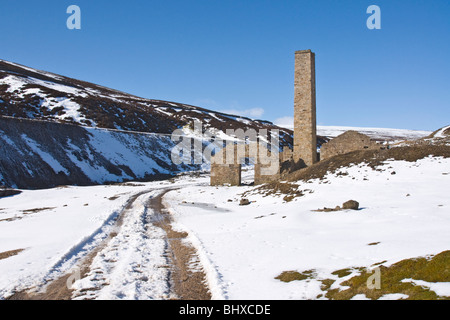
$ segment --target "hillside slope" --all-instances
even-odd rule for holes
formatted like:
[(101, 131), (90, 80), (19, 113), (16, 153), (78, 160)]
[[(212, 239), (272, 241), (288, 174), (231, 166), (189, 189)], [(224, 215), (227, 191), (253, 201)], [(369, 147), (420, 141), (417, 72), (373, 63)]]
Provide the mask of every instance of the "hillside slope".
[(62, 184), (84, 185), (140, 179), (150, 180), (182, 171), (199, 169), (198, 165), (176, 165), (171, 162), (170, 153), (175, 144), (170, 138), (175, 129), (181, 129), (188, 134), (193, 134), (193, 120), (201, 121), (203, 131), (208, 129), (226, 140), (231, 136), (220, 133), (230, 129), (279, 130), (281, 146), (292, 146), (292, 131), (278, 127), (269, 122), (230, 115), (180, 103), (140, 98), (136, 96), (90, 83), (0, 60), (0, 185), (19, 188), (47, 188)]
[(76, 185), (88, 185), (131, 180), (152, 180), (169, 176), (182, 171), (199, 169), (198, 165), (173, 164), (170, 157), (174, 143), (169, 136), (119, 131), (56, 123), (52, 122), (9, 118), (0, 117), (0, 185), (17, 188), (26, 189), (47, 188), (65, 184)]
[(246, 128), (261, 129), (279, 129), (281, 144), (292, 146), (292, 130), (278, 127), (267, 121), (255, 120), (244, 117), (217, 112), (202, 108), (180, 103), (141, 98), (136, 96), (90, 83), (27, 67), (14, 63), (0, 60), (0, 113), (5, 116), (33, 119), (41, 119), (85, 126), (144, 132), (171, 134), (174, 130), (191, 124), (194, 119), (202, 122), (204, 130), (210, 128), (224, 131), (228, 129)]

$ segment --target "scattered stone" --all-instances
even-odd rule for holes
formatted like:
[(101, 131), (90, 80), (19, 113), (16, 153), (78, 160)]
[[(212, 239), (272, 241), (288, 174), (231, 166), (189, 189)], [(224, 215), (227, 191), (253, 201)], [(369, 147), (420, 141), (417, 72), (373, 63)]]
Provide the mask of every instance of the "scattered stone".
[(250, 203), (250, 201), (248, 199), (244, 198), (240, 200), (239, 205), (243, 206), (244, 205), (249, 205)]
[(358, 210), (359, 208), (359, 204), (358, 202), (353, 200), (350, 200), (346, 202), (341, 206), (337, 206), (334, 208), (329, 208), (325, 207), (322, 209), (313, 210), (313, 211), (318, 212), (332, 212), (350, 209), (354, 210)]
[(331, 212), (341, 210), (339, 209), (337, 210), (335, 209), (339, 207), (337, 207), (333, 209), (334, 208), (329, 208), (325, 207), (322, 209), (313, 210), (313, 211), (320, 212)]
[(357, 201), (353, 200), (350, 200), (348, 201), (344, 203), (343, 202), (343, 206), (342, 209), (346, 209), (357, 210), (359, 209), (359, 203)]

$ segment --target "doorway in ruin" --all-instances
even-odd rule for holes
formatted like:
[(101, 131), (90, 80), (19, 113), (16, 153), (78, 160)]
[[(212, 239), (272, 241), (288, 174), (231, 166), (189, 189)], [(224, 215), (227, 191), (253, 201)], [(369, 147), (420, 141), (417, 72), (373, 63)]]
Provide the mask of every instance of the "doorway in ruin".
[(245, 185), (249, 186), (254, 185), (255, 179), (255, 165), (256, 161), (254, 157), (246, 157), (241, 160), (241, 185)]

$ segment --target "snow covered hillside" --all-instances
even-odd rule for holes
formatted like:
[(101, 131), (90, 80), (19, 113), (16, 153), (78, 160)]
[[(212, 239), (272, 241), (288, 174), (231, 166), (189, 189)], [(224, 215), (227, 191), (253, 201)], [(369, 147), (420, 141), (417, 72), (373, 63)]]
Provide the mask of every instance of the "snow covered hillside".
[(205, 129), (212, 128), (224, 131), (231, 128), (276, 129), (280, 130), (281, 141), (286, 145), (292, 145), (291, 130), (278, 127), (267, 121), (253, 119), (214, 111), (181, 103), (142, 98), (98, 85), (31, 68), (7, 61), (0, 60), (0, 113), (5, 116), (30, 119), (42, 119), (59, 122), (72, 123), (84, 126), (106, 128), (132, 131), (171, 134), (174, 130), (191, 124), (192, 120), (201, 121)]
[(171, 150), (175, 144), (169, 135), (162, 135), (119, 131), (42, 121), (8, 118), (0, 117), (0, 185), (16, 188), (47, 188), (59, 185), (87, 185), (145, 179), (153, 180), (168, 177), (178, 172), (190, 170), (198, 170), (202, 167), (198, 165), (173, 164), (171, 157)]
[(188, 170), (199, 169), (199, 165), (174, 165), (170, 158), (170, 152), (175, 144), (169, 137), (177, 129), (182, 129), (188, 134), (193, 134), (193, 120), (201, 123), (202, 129), (217, 133), (222, 138), (229, 138), (224, 132), (228, 129), (280, 130), (280, 146), (292, 146), (292, 131), (278, 127), (269, 122), (232, 115), (180, 103), (140, 98), (129, 94), (90, 83), (35, 69), (0, 59), (0, 185), (21, 188), (47, 188), (63, 184), (87, 185), (101, 183), (140, 179), (150, 180)]

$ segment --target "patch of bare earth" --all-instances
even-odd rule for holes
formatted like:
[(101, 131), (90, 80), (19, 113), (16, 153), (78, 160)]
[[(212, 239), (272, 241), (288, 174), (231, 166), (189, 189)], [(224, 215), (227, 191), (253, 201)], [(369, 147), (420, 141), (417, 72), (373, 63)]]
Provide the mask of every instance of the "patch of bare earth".
[(166, 233), (170, 249), (171, 275), (172, 289), (176, 297), (181, 300), (211, 300), (211, 294), (206, 283), (206, 276), (203, 270), (195, 269), (191, 267), (192, 260), (196, 260), (196, 250), (184, 241), (188, 233), (175, 231), (171, 226), (172, 220), (171, 216), (162, 203), (162, 198), (169, 190), (168, 190), (150, 199), (149, 206), (154, 210), (153, 223), (154, 225), (163, 229)]
[(45, 207), (41, 208), (36, 208), (24, 210), (22, 210), (23, 215), (24, 214), (28, 214), (37, 213), (43, 211), (52, 210), (56, 208), (57, 207)]
[(13, 250), (2, 252), (0, 252), (0, 260), (5, 259), (18, 254), (25, 249), (15, 249), (17, 250)]

